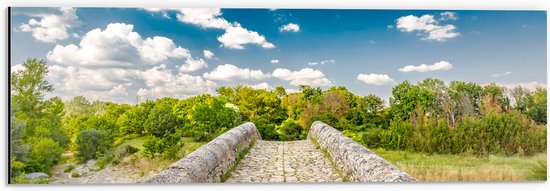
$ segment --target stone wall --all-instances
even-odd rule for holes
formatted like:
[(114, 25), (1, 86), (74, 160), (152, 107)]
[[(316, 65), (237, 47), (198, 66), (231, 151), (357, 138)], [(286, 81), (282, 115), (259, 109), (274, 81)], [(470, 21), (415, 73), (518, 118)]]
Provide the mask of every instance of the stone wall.
[(308, 136), (312, 141), (317, 142), (322, 149), (327, 151), (331, 159), (343, 174), (341, 175), (348, 177), (349, 181), (368, 182), (413, 182), (417, 181), (413, 177), (397, 168), (393, 165), (365, 147), (343, 135), (342, 133), (330, 126), (317, 120), (311, 127)]
[(214, 139), (196, 150), (150, 179), (145, 182), (148, 183), (199, 183), (220, 182), (220, 176), (227, 172), (231, 168), (240, 152), (249, 147), (252, 142), (261, 138), (257, 129), (253, 123), (248, 122), (232, 129)]

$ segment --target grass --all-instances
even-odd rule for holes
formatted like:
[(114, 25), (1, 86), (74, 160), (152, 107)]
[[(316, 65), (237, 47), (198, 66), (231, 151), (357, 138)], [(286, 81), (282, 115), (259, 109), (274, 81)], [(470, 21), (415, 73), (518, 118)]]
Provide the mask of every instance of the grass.
[[(130, 165), (134, 169), (141, 172), (141, 175), (144, 176), (146, 172), (156, 172), (160, 171), (164, 169), (173, 163), (187, 155), (200, 147), (207, 142), (197, 142), (192, 138), (188, 137), (184, 137), (180, 140), (185, 143), (180, 149), (177, 159), (168, 159), (163, 157), (159, 157), (149, 158), (144, 156), (139, 152), (129, 156), (121, 160), (121, 164), (126, 165)], [(118, 146), (126, 145), (130, 145), (133, 147), (138, 148), (141, 152), (144, 149), (143, 144), (147, 141), (149, 137), (139, 137), (139, 138), (128, 140), (123, 142)]]
[(389, 151), (382, 149), (373, 149), (373, 151), (399, 168), (415, 177), (418, 181), (438, 182), (461, 181), (537, 181), (546, 180), (546, 153), (542, 153), (528, 157), (512, 156), (508, 157), (502, 156), (492, 156), (480, 157), (468, 155), (452, 155), (415, 153), (407, 151)]
[(231, 177), (232, 172), (234, 171), (244, 157), (250, 150), (254, 145), (256, 141), (252, 141), (247, 148), (245, 148), (240, 152), (236, 158), (234, 163), (233, 164), (225, 174), (220, 175), (220, 182), (224, 182), (230, 177)]

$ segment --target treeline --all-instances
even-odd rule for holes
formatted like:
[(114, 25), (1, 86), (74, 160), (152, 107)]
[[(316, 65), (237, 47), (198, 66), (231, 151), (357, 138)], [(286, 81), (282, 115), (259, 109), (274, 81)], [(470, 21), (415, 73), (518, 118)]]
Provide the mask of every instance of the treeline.
[[(288, 93), (280, 86), (270, 91), (259, 90), (244, 86), (218, 88), (215, 96), (206, 94), (183, 99), (167, 98), (146, 101), (136, 105), (121, 104), (98, 101), (91, 102), (81, 95), (64, 102), (57, 97), (44, 100), (44, 94), (53, 90), (51, 85), (43, 79), (47, 73), (47, 65), (43, 60), (29, 59), (23, 64), (25, 69), (11, 74), (10, 172), (12, 177), (29, 172), (43, 172), (50, 173), (51, 167), (59, 161), (64, 150), (72, 151), (81, 162), (96, 158), (100, 164), (116, 163), (123, 157), (138, 152), (147, 157), (162, 157), (174, 159), (182, 157), (179, 150), (185, 144), (181, 137), (190, 137), (197, 141), (209, 141), (224, 132), (244, 122), (254, 122), (264, 140), (294, 140), (306, 138), (308, 129), (314, 121), (319, 120), (335, 127), (351, 138), (371, 148), (403, 149), (432, 153), (457, 153), (514, 155), (519, 154), (529, 155), (546, 151), (546, 89), (538, 89), (534, 92), (519, 88), (509, 91), (494, 84), (483, 86), (473, 83), (454, 81), (447, 85), (441, 80), (429, 78), (415, 85), (405, 81), (394, 87), (388, 108), (381, 98), (375, 95), (359, 96), (352, 93), (342, 86), (323, 89), (316, 87), (300, 86), (300, 92)], [(144, 149), (140, 150), (123, 142), (138, 138), (145, 138)]]

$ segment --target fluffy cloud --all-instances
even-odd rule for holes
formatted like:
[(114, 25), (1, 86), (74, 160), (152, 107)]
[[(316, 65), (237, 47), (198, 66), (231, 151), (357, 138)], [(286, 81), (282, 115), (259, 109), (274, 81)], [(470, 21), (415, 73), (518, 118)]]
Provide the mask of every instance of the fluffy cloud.
[(273, 71), (272, 76), (285, 81), (289, 81), (291, 85), (297, 86), (301, 85), (322, 86), (327, 86), (331, 84), (331, 81), (327, 79), (323, 73), (319, 70), (315, 70), (310, 68), (304, 68), (298, 71), (291, 71), (287, 69), (278, 68)]
[(179, 69), (182, 72), (189, 72), (196, 71), (203, 68), (207, 67), (207, 63), (202, 59), (187, 59), (185, 62)]
[(143, 39), (138, 33), (133, 31), (133, 25), (121, 23), (110, 23), (104, 31), (98, 28), (90, 31), (84, 36), (78, 45), (71, 44), (64, 46), (60, 45), (56, 45), (54, 49), (48, 52), (47, 56), (48, 60), (55, 63), (64, 65), (75, 64), (90, 67), (141, 67), (149, 65), (156, 65), (167, 62), (169, 58), (179, 59), (183, 60), (182, 71), (195, 71), (202, 68), (207, 67), (207, 63), (200, 59), (193, 58), (187, 49), (175, 45), (171, 39), (164, 37), (157, 36), (150, 38)]
[(197, 25), (203, 28), (208, 28), (227, 29), (233, 25), (226, 20), (218, 16), (222, 16), (221, 9), (217, 8), (181, 8), (183, 9), (178, 9), (179, 13), (177, 15), (177, 19), (182, 22)]
[(269, 61), (271, 62), (269, 63), (275, 64), (279, 63), (279, 60), (278, 59), (274, 59)]
[(274, 48), (275, 46), (271, 43), (266, 41), (265, 37), (261, 35), (254, 31), (249, 30), (241, 27), (240, 25), (236, 25), (231, 27), (227, 29), (225, 33), (217, 38), (222, 44), (221, 46), (224, 47), (234, 49), (244, 49), (243, 45), (248, 44), (256, 44), (260, 45), (264, 48)]
[(37, 40), (45, 42), (54, 42), (60, 40), (66, 39), (70, 36), (68, 30), (77, 26), (80, 24), (76, 15), (76, 9), (67, 7), (59, 8), (61, 15), (55, 14), (43, 14), (35, 16), (41, 19), (37, 21), (35, 18), (31, 18), (28, 22), (23, 24), (19, 27), (21, 31), (26, 32), (31, 32), (33, 37)]
[(439, 25), (438, 21), (434, 19), (434, 15), (427, 15), (429, 14), (418, 17), (411, 15), (401, 17), (396, 20), (396, 26), (400, 31), (405, 32), (412, 32), (417, 31), (422, 32), (426, 34), (426, 36), (420, 39), (424, 40), (445, 41), (452, 38), (457, 37), (460, 33), (455, 31), (456, 27), (450, 24), (444, 25)]
[(439, 19), (443, 21), (448, 20), (457, 20), (458, 18), (455, 12), (447, 12), (449, 11), (440, 13), (441, 18)]
[(216, 83), (204, 79), (199, 76), (194, 76), (183, 73), (173, 74), (164, 64), (139, 73), (139, 76), (145, 81), (145, 88), (140, 88), (137, 93), (140, 98), (155, 99), (155, 98), (168, 97), (183, 98), (202, 93), (212, 93), (212, 89), (216, 86)]
[(408, 65), (402, 68), (399, 68), (399, 71), (407, 73), (408, 72), (426, 72), (431, 71), (448, 70), (453, 68), (453, 65), (446, 61), (441, 61), (430, 65), (422, 64), (417, 66), (413, 65)]
[(504, 76), (512, 74), (512, 72), (508, 71), (506, 72), (493, 74), (489, 76), (492, 77), (494, 77), (492, 78), (497, 77)]
[(248, 86), (254, 89), (267, 90), (272, 89), (272, 87), (267, 83), (265, 82), (262, 83), (254, 85), (250, 85)]
[(181, 22), (195, 25), (205, 29), (209, 28), (225, 30), (225, 33), (216, 39), (221, 43), (221, 47), (224, 47), (232, 49), (244, 49), (243, 45), (250, 44), (257, 44), (264, 48), (273, 48), (276, 46), (266, 40), (264, 36), (254, 31), (249, 30), (243, 27), (237, 22), (230, 23), (222, 17), (221, 9), (217, 8), (184, 8), (180, 9), (144, 9), (147, 11), (156, 12), (172, 10), (178, 11), (177, 18)]
[(98, 100), (125, 102), (128, 95), (129, 94), (126, 88), (132, 85), (138, 77), (138, 74), (136, 70), (132, 70), (112, 68), (105, 68), (91, 69), (82, 67), (53, 65), (49, 67), (49, 72), (45, 79), (53, 85), (55, 90), (55, 94), (65, 99), (80, 95), (86, 95), (89, 99)]
[(208, 50), (203, 50), (203, 54), (205, 58), (210, 59), (212, 59), (214, 56), (215, 55), (212, 51)]
[(279, 28), (279, 31), (282, 32), (296, 32), (300, 31), (300, 26), (297, 24), (293, 23), (289, 23), (289, 24), (284, 25)]
[(357, 77), (357, 79), (367, 84), (376, 85), (381, 85), (392, 84), (396, 81), (388, 76), (389, 75), (383, 74), (376, 74), (372, 73), (370, 74), (359, 74)]
[(318, 62), (308, 62), (308, 65), (312, 66), (319, 65), (330, 64), (334, 64), (335, 62), (335, 60), (333, 59), (329, 59), (331, 60), (325, 60)]
[[(192, 57), (188, 50), (177, 45), (169, 38), (157, 36), (143, 39), (138, 33), (133, 31), (133, 25), (121, 23), (114, 23), (108, 25), (104, 30), (94, 29), (84, 35), (78, 45), (72, 44), (64, 46), (58, 45), (46, 55), (50, 65), (47, 80), (53, 84), (55, 91), (52, 95), (67, 98), (79, 95), (84, 95), (88, 98), (94, 100), (114, 101), (121, 103), (134, 103), (135, 96), (139, 96), (140, 100), (170, 97), (181, 98), (204, 93), (211, 93), (216, 84), (199, 76), (193, 76), (185, 73), (198, 70), (207, 67), (207, 63), (202, 59)], [(179, 66), (170, 65), (171, 61), (180, 62)]]
[(217, 66), (214, 70), (208, 73), (204, 73), (203, 76), (205, 79), (214, 80), (225, 81), (229, 81), (238, 79), (249, 80), (257, 80), (264, 79), (269, 77), (269, 74), (265, 74), (260, 70), (253, 70), (246, 68), (242, 69), (230, 64), (224, 64), (226, 65), (221, 65)]

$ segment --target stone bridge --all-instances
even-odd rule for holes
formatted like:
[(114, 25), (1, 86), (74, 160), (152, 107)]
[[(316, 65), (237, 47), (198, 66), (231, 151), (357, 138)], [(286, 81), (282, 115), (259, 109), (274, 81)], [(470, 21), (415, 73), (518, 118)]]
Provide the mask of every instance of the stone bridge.
[(306, 182), (416, 182), (414, 178), (383, 159), (365, 147), (346, 137), (336, 129), (324, 123), (318, 121), (313, 123), (309, 131), (308, 140), (292, 141), (266, 141), (262, 140), (254, 124), (249, 122), (234, 128), (223, 134), (196, 150), (145, 182), (149, 183), (208, 183), (215, 182), (238, 183)]

